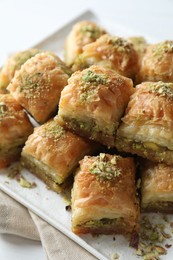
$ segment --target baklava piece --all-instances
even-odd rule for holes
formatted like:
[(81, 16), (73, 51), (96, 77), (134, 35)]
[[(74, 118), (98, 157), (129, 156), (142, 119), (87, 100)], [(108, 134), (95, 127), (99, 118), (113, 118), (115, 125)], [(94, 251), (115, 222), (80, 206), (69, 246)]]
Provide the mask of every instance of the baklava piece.
[(37, 122), (42, 123), (46, 122), (56, 111), (59, 101), (61, 92), (64, 87), (67, 83), (68, 78), (71, 73), (64, 63), (56, 56), (53, 53), (47, 52), (41, 53), (28, 60), (21, 68), (20, 70), (16, 72), (13, 79), (8, 87), (8, 89), (15, 99), (34, 117)]
[(167, 164), (173, 165), (173, 83), (153, 82), (146, 82), (137, 86), (135, 92), (131, 97), (131, 99), (126, 110), (125, 116), (122, 118), (122, 122), (117, 132), (116, 142), (116, 146), (119, 151), (123, 151), (133, 153), (145, 158), (147, 158), (153, 161), (166, 163)]
[(3, 168), (9, 165), (13, 162), (20, 158), (21, 151), (23, 146), (29, 135), (33, 132), (33, 128), (26, 114), (20, 105), (8, 94), (7, 94), (0, 95), (0, 168)]
[(25, 51), (19, 52), (11, 56), (5, 63), (0, 71), (0, 93), (3, 94), (7, 93), (7, 87), (10, 82), (14, 76), (15, 72), (20, 69), (23, 64), (29, 59), (39, 53), (40, 51), (36, 49), (30, 49)]
[(165, 164), (146, 161), (147, 162), (143, 162), (141, 173), (142, 182), (141, 189), (141, 206), (143, 211), (146, 212), (154, 212), (173, 213), (173, 167)]
[(53, 120), (51, 120), (41, 126), (35, 128), (34, 132), (28, 139), (22, 152), (22, 164), (34, 174), (42, 180), (53, 190), (57, 192), (62, 192), (69, 184), (70, 179), (69, 176), (78, 165), (79, 160), (80, 160), (87, 154), (91, 154), (98, 148), (96, 144), (92, 144), (77, 136), (65, 130)]
[(139, 220), (140, 216), (138, 200), (136, 196), (135, 179), (135, 166), (132, 158), (124, 158), (120, 156), (101, 153), (98, 157), (93, 157), (85, 156), (83, 160), (80, 163), (80, 167), (76, 172), (74, 184), (72, 191), (72, 231), (78, 234), (82, 233), (103, 234), (122, 234), (126, 235), (128, 234), (133, 235), (139, 232)]
[(173, 41), (165, 41), (160, 43), (148, 46), (145, 54), (142, 60), (141, 66), (139, 72), (139, 74), (137, 78), (138, 83), (145, 81), (152, 81), (156, 82), (158, 81), (169, 82), (173, 82)]
[(133, 46), (133, 45), (123, 38), (117, 37), (112, 36), (105, 34), (98, 39), (94, 42), (84, 46), (84, 50), (82, 54), (76, 59), (73, 68), (74, 71), (83, 69), (88, 67), (92, 65), (98, 65), (106, 68), (115, 70), (119, 74), (133, 79), (137, 72), (138, 66), (138, 55)]
[(115, 134), (121, 117), (133, 92), (133, 85), (131, 80), (117, 74), (113, 71), (96, 66), (93, 66), (88, 69), (81, 71), (75, 72), (68, 81), (68, 85), (62, 91), (59, 105), (58, 120), (61, 125), (79, 135), (99, 142), (108, 146), (113, 147), (115, 142)]
[(71, 66), (78, 55), (82, 53), (83, 49), (83, 47), (87, 44), (91, 43), (95, 41), (102, 35), (106, 33), (105, 30), (94, 23), (90, 21), (81, 21), (83, 22), (78, 22), (78, 23), (74, 25), (70, 33), (67, 38), (65, 46), (65, 61), (67, 65)]

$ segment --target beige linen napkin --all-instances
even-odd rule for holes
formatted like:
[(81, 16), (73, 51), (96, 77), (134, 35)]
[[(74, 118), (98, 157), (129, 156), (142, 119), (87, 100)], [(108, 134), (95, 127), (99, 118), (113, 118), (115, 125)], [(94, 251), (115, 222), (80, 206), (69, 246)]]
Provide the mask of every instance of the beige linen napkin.
[(95, 260), (97, 259), (84, 249), (53, 227), (30, 211), (29, 211), (23, 206), (11, 198), (0, 190), (0, 233), (4, 233), (13, 234), (35, 240), (41, 240), (42, 245), (45, 252), (48, 260), (80, 260), (78, 259), (87, 260)]

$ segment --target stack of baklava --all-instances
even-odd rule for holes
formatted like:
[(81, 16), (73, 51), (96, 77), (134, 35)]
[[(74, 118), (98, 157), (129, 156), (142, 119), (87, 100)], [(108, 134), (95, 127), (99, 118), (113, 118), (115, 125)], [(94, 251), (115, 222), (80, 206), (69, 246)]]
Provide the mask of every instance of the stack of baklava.
[[(65, 48), (65, 63), (52, 52), (44, 52), (34, 49), (21, 52), (14, 55), (3, 66), (0, 71), (0, 168), (5, 167), (21, 157), (21, 161), (24, 166), (41, 179), (53, 190), (57, 192), (62, 192), (70, 187), (71, 182), (73, 182), (72, 194), (72, 230), (76, 233), (109, 234), (116, 233), (133, 236), (138, 234), (140, 226), (140, 210), (149, 211), (172, 212), (173, 208), (173, 47), (173, 41), (167, 41), (153, 45), (149, 44), (141, 37), (132, 37), (125, 39), (109, 35), (104, 29), (89, 21), (84, 21), (75, 25), (67, 38)], [(140, 199), (136, 194), (136, 181), (140, 174), (141, 184)], [(41, 125), (34, 128), (30, 122), (31, 117)], [(140, 166), (137, 172), (136, 162)]]

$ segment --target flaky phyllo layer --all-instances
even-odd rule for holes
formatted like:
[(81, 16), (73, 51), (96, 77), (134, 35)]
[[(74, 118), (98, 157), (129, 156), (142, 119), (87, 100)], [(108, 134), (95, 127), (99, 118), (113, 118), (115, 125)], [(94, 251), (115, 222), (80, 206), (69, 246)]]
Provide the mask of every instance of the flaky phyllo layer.
[(160, 161), (166, 162), (170, 164), (173, 163), (173, 159), (172, 155), (173, 151), (173, 125), (172, 121), (173, 117), (173, 84), (160, 82), (156, 83), (147, 82), (137, 86), (135, 93), (133, 94), (129, 103), (124, 117), (122, 118), (122, 122), (118, 130), (117, 139), (117, 145), (118, 149), (123, 150), (141, 155), (141, 156)]

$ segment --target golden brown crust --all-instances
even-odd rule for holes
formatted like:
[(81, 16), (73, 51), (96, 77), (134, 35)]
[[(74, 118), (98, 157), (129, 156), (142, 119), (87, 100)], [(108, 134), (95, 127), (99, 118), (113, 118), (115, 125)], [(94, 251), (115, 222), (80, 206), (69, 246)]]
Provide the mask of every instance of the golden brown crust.
[(12, 162), (16, 160), (20, 157), (20, 153), (23, 146), (28, 136), (32, 133), (33, 129), (33, 128), (26, 114), (22, 108), (14, 99), (11, 95), (7, 94), (3, 95), (0, 95), (0, 168), (2, 168), (8, 165)]
[(142, 196), (141, 206), (144, 211), (157, 211), (170, 213), (173, 212), (173, 167), (165, 164), (159, 163), (154, 163), (149, 161), (145, 161), (142, 165), (143, 165), (141, 172), (142, 176), (141, 197)]
[(105, 30), (94, 23), (90, 21), (82, 21), (77, 23), (73, 26), (73, 27), (67, 38), (65, 46), (65, 60), (66, 64), (71, 66), (73, 63), (76, 57), (83, 51), (83, 47), (87, 44), (93, 42), (102, 35), (106, 33)]
[(160, 43), (148, 46), (145, 54), (142, 61), (138, 77), (137, 79), (138, 83), (145, 81), (155, 81), (172, 82), (173, 80), (173, 41), (165, 41)]
[(91, 43), (87, 45), (83, 48), (84, 50), (82, 54), (77, 58), (73, 67), (73, 71), (79, 70), (84, 67), (88, 67), (92, 65), (98, 65), (106, 68), (115, 70), (119, 74), (130, 78), (134, 78), (138, 68), (138, 55), (134, 48), (133, 49), (133, 45), (126, 40), (122, 38), (118, 37), (114, 37), (106, 34), (102, 36), (93, 43)]
[(125, 116), (122, 118), (122, 122), (117, 132), (116, 145), (119, 150), (135, 153), (143, 157), (156, 161), (160, 162), (164, 162), (168, 164), (173, 164), (173, 119), (173, 84), (160, 82), (154, 83), (150, 82), (146, 82), (141, 84), (136, 87), (136, 91), (131, 97), (131, 99), (126, 110)]
[[(47, 172), (48, 177), (58, 184), (60, 184), (64, 182), (78, 164), (79, 160), (85, 155), (94, 152), (97, 148), (96, 144), (92, 144), (75, 135), (70, 132), (65, 131), (56, 121), (52, 120), (47, 123), (39, 127), (35, 128), (34, 132), (28, 139), (24, 148), (23, 147), (22, 156), (25, 160), (25, 166), (31, 168), (32, 172), (38, 175), (44, 174)], [(40, 175), (40, 178), (44, 179), (44, 175), (42, 178)], [(30, 166), (33, 162), (33, 167)], [(37, 169), (37, 171), (34, 170)]]
[(61, 124), (79, 135), (84, 136), (102, 143), (109, 146), (114, 146), (114, 139), (116, 130), (120, 119), (125, 109), (130, 97), (134, 90), (131, 80), (116, 74), (113, 70), (104, 69), (98, 66), (91, 66), (90, 68), (81, 72), (79, 71), (74, 73), (68, 81), (69, 84), (62, 91), (59, 105), (58, 120)]
[(4, 94), (8, 92), (6, 88), (14, 76), (15, 72), (20, 69), (23, 64), (29, 59), (39, 53), (40, 51), (36, 49), (30, 49), (25, 51), (19, 52), (11, 56), (5, 63), (0, 71), (0, 94)]
[(49, 52), (44, 52), (46, 53), (41, 53), (30, 59), (21, 67), (20, 71), (17, 71), (11, 83), (7, 88), (14, 97), (38, 122), (43, 123), (54, 113), (57, 108), (59, 101), (61, 92), (64, 87), (67, 83), (68, 75), (70, 72), (69, 70), (61, 60), (53, 54)]
[[(132, 158), (123, 158), (119, 156), (101, 154), (97, 157), (84, 157), (80, 164), (80, 168), (76, 173), (72, 196), (72, 221), (73, 231), (77, 233), (85, 232), (98, 233), (116, 233), (117, 228), (117, 232), (130, 233), (139, 229), (139, 208), (135, 193), (135, 166)], [(123, 227), (119, 229), (115, 223), (112, 227), (108, 226), (99, 227), (101, 226), (85, 227), (85, 223), (89, 221), (99, 221), (103, 219), (117, 219), (115, 218), (123, 219), (124, 224), (128, 222), (128, 227), (126, 227), (123, 232)], [(107, 171), (109, 167), (111, 171)], [(94, 167), (96, 163), (96, 169)], [(101, 170), (103, 166), (104, 170)]]

